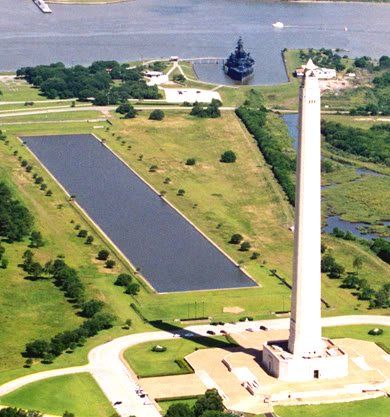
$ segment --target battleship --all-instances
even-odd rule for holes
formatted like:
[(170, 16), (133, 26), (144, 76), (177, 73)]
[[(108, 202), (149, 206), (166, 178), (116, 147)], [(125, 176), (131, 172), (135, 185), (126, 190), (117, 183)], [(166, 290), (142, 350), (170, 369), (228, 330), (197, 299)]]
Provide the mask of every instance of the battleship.
[(224, 70), (227, 75), (234, 80), (242, 82), (244, 81), (253, 74), (255, 62), (253, 58), (244, 50), (242, 38), (240, 37), (238, 40), (237, 45), (235, 51), (230, 54), (229, 58), (225, 61), (224, 66)]

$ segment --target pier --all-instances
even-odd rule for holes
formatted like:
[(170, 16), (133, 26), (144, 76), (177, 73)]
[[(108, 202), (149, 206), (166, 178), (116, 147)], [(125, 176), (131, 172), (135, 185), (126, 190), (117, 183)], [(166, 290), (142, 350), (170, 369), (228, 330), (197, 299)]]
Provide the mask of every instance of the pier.
[(45, 1), (43, 0), (33, 0), (33, 1), (37, 6), (43, 13), (52, 13), (52, 11)]

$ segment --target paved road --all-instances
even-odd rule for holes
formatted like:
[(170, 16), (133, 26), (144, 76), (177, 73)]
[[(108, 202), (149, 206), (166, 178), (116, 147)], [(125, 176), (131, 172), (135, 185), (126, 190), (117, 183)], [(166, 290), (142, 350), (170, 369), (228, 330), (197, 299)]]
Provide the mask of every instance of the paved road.
[[(223, 326), (200, 325), (188, 327), (178, 331), (174, 334), (164, 331), (155, 331), (129, 335), (118, 338), (96, 347), (89, 352), (88, 358), (89, 364), (84, 366), (58, 369), (28, 375), (14, 380), (0, 386), (0, 397), (29, 383), (57, 376), (85, 372), (90, 372), (112, 404), (118, 401), (123, 402), (116, 406), (116, 410), (121, 417), (128, 417), (132, 415), (139, 417), (159, 417), (160, 414), (155, 405), (148, 397), (142, 398), (135, 392), (138, 388), (137, 379), (134, 373), (122, 359), (122, 353), (130, 347), (144, 342), (165, 340), (180, 337), (191, 337), (199, 335), (207, 336), (209, 330), (219, 333), (222, 328), (231, 333), (240, 333), (250, 327), (256, 330), (262, 325), (272, 329), (289, 329), (289, 318), (265, 320), (250, 322), (239, 322), (235, 324), (228, 323)], [(390, 326), (390, 316), (360, 315), (362, 316), (345, 316), (327, 317), (322, 319), (322, 326), (339, 326), (361, 324), (368, 324), (382, 326)]]

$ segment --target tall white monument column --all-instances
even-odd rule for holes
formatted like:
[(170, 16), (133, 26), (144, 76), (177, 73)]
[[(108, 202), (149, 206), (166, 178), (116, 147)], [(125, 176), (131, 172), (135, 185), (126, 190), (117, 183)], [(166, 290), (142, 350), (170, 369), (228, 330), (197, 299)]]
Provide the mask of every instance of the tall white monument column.
[(321, 338), (321, 216), (321, 143), (320, 120), (320, 89), (318, 79), (314, 71), (307, 68), (299, 92), (299, 136), (297, 162), (297, 178), (295, 212), (295, 234), (293, 280), (290, 327), (290, 335), (288, 345), (288, 349), (291, 353), (303, 356), (310, 356), (315, 355), (322, 351), (324, 344)]
[(309, 59), (299, 92), (299, 139), (297, 161), (297, 174), (295, 216), (295, 234), (292, 295), (289, 340), (269, 341), (263, 345), (262, 364), (271, 375), (286, 381), (304, 381), (316, 379), (341, 377), (348, 375), (348, 355), (331, 340), (321, 338), (321, 148), (320, 117), (320, 88), (314, 65)]

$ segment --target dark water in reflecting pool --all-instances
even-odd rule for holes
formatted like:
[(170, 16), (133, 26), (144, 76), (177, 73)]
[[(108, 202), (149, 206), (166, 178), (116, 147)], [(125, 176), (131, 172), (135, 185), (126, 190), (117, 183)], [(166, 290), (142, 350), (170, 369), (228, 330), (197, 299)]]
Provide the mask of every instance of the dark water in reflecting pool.
[(27, 145), (70, 194), (76, 196), (76, 200), (89, 215), (103, 230), (107, 235), (158, 292), (166, 292), (226, 288), (249, 287), (256, 284), (249, 278), (175, 210), (160, 197), (108, 149), (91, 135), (67, 135), (65, 136), (44, 136), (23, 138)]

